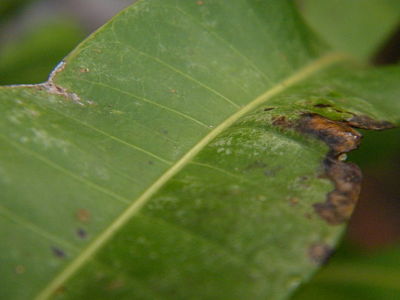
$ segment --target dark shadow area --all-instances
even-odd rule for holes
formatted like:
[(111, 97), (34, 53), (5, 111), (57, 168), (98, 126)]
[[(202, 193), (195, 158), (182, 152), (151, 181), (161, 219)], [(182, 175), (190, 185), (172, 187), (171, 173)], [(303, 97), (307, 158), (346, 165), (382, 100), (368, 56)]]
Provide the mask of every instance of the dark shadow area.
[(397, 63), (400, 61), (400, 24), (394, 32), (374, 56), (372, 59), (372, 63), (376, 65), (385, 65)]

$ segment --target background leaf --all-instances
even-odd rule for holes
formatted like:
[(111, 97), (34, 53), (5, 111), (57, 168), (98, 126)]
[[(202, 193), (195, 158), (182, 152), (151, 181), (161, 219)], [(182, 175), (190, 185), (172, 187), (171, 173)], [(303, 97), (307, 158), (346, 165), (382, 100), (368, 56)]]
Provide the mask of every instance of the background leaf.
[(0, 25), (4, 25), (2, 23), (10, 18), (25, 6), (31, 3), (36, 0), (3, 0), (0, 4), (0, 17), (1, 15)]
[(376, 53), (389, 36), (393, 33), (396, 26), (400, 26), (400, 2), (396, 0), (328, 0), (324, 1), (314, 0), (300, 0), (298, 3), (301, 11), (306, 20), (317, 33), (329, 44), (335, 49), (351, 54), (360, 59), (364, 60), (369, 58)]
[(398, 123), (399, 68), (349, 71), (345, 57), (327, 53), (301, 23), (289, 1), (236, 1), (227, 6), (218, 1), (143, 1), (123, 12), (77, 48), (53, 74), (50, 82), (42, 85), (1, 88), (1, 145), (2, 225), (1, 264), (6, 270), (2, 285), (9, 287), (1, 296), (5, 298), (30, 298), (37, 293), (41, 299), (53, 293), (62, 298), (103, 299), (130, 297), (141, 299), (167, 298), (280, 299), (286, 297), (318, 267), (338, 239), (342, 227), (328, 225), (315, 214), (312, 205), (323, 201), (334, 185), (322, 175), (321, 164), (328, 149), (323, 143), (293, 130), (273, 125), (282, 115), (292, 123), (306, 110), (339, 120), (350, 117), (352, 112)]
[(395, 299), (399, 293), (399, 247), (396, 245), (387, 249), (381, 250), (374, 253), (363, 254), (353, 247), (342, 247), (334, 257), (335, 262), (322, 269), (312, 281), (312, 283), (300, 289), (293, 299), (297, 300), (304, 299), (352, 299), (360, 297), (364, 299)]
[(49, 20), (19, 38), (4, 45), (0, 49), (0, 84), (33, 83), (37, 83), (46, 81), (50, 72), (58, 62), (65, 57), (72, 48), (84, 37), (82, 30), (75, 22), (59, 19), (57, 20)]

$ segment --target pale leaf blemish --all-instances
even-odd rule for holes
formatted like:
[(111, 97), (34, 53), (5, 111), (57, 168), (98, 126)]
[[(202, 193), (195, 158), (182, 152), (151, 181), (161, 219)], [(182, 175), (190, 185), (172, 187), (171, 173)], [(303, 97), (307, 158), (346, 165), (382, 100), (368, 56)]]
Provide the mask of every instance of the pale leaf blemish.
[(28, 138), (29, 137), (23, 136), (19, 138), (19, 141), (24, 144), (29, 142), (31, 140)]
[(94, 171), (95, 171), (95, 175), (101, 179), (102, 180), (109, 180), (111, 177), (109, 173), (107, 168), (102, 167), (98, 166), (100, 167), (96, 167)]
[(26, 118), (33, 119), (39, 116), (40, 116), (40, 112), (30, 108), (25, 107), (23, 108), (19, 108), (12, 110), (10, 114), (7, 117), (7, 118), (11, 123), (16, 124), (21, 124), (24, 119)]
[(267, 199), (267, 197), (263, 195), (258, 195), (256, 198), (257, 201), (261, 202), (265, 202)]
[(10, 175), (8, 171), (0, 165), (0, 183), (9, 184), (13, 182), (9, 175)]
[(109, 112), (112, 114), (120, 115), (125, 114), (124, 112), (119, 110), (114, 110), (114, 109)]
[(63, 153), (67, 153), (70, 145), (70, 143), (66, 141), (50, 136), (47, 132), (41, 129), (33, 128), (31, 130), (33, 133), (32, 142), (41, 145), (46, 149), (48, 149), (54, 147), (60, 149)]

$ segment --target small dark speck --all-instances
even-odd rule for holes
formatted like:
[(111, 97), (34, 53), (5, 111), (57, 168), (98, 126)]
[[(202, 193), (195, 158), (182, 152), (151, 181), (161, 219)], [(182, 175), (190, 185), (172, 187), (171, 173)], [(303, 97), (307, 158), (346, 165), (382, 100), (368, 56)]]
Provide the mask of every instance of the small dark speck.
[(155, 163), (152, 161), (148, 161), (149, 166), (150, 165), (153, 165)]
[(265, 168), (267, 166), (264, 162), (260, 161), (256, 161), (248, 165), (245, 169), (246, 170), (256, 169), (261, 168)]
[(291, 197), (289, 200), (289, 202), (291, 206), (295, 206), (299, 203), (299, 199), (296, 197)]
[(55, 256), (59, 258), (65, 258), (66, 255), (64, 251), (59, 248), (55, 247), (52, 247), (52, 251)]
[(264, 171), (264, 175), (268, 177), (270, 176), (274, 176), (275, 174), (274, 170), (271, 170), (267, 169), (265, 170)]
[(163, 134), (167, 135), (168, 134), (168, 130), (165, 130), (165, 129), (161, 131)]
[(269, 168), (264, 169), (264, 172), (263, 172), (265, 176), (270, 177), (270, 176), (274, 176), (279, 172), (281, 168), (279, 167), (274, 167), (276, 168), (267, 169)]
[(315, 104), (314, 107), (321, 108), (333, 107), (331, 106), (333, 105), (320, 103), (319, 104)]
[(313, 217), (313, 215), (309, 213), (305, 213), (305, 215), (304, 216), (308, 219), (312, 219)]
[(84, 229), (80, 228), (78, 228), (76, 232), (79, 238), (85, 239), (87, 237), (87, 233)]
[(274, 109), (274, 107), (267, 107), (269, 108), (265, 108), (264, 111), (269, 111)]
[(107, 290), (114, 290), (122, 288), (125, 284), (125, 281), (120, 279), (116, 279), (109, 283), (106, 287)]
[(54, 294), (55, 296), (64, 294), (66, 290), (67, 289), (63, 286), (61, 286), (57, 288), (54, 292)]

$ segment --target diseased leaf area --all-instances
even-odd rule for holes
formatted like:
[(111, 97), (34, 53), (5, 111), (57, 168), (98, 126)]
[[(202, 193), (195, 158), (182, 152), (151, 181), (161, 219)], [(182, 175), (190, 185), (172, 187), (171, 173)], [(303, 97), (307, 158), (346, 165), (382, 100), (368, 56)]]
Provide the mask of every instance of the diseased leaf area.
[(44, 84), (0, 88), (0, 182), (2, 194), (0, 208), (0, 262), (2, 270), (0, 297), (6, 299), (48, 298), (81, 299), (285, 299), (328, 258), (343, 228), (335, 225), (346, 221), (354, 208), (360, 187), (360, 172), (355, 165), (345, 162), (345, 153), (359, 146), (361, 135), (352, 128), (383, 129), (399, 122), (399, 67), (370, 71), (352, 66), (340, 55), (326, 53), (301, 23), (290, 1), (233, 1), (228, 5), (220, 1), (186, 1), (142, 0), (117, 16), (74, 50)]

